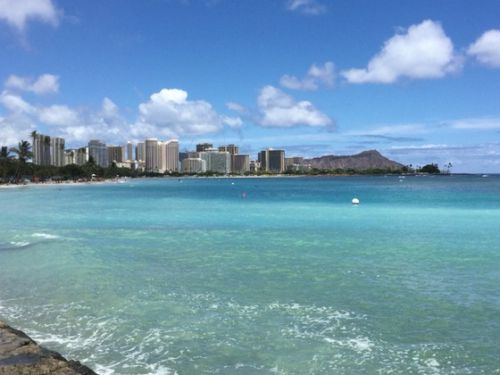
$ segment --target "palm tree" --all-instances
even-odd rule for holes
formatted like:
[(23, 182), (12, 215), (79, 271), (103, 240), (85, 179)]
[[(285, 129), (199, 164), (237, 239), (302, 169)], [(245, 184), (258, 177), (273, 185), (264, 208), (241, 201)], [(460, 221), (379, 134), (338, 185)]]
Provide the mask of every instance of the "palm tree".
[(18, 143), (18, 148), (11, 148), (10, 151), (17, 157), (18, 163), (15, 175), (16, 182), (19, 181), (19, 176), (21, 167), (23, 169), (26, 164), (27, 160), (31, 159), (33, 155), (31, 149), (31, 145), (27, 140), (23, 140)]
[(16, 148), (11, 148), (10, 151), (15, 154), (18, 160), (23, 164), (25, 164), (28, 160), (32, 158), (33, 154), (31, 150), (31, 145), (28, 141), (24, 140), (23, 140), (18, 143), (18, 147)]

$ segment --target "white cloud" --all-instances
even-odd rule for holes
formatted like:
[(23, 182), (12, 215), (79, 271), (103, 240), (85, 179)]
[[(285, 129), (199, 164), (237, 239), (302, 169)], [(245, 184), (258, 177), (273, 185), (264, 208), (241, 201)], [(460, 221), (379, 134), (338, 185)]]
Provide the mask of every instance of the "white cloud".
[(245, 114), (249, 111), (244, 106), (238, 103), (232, 102), (227, 102), (226, 105), (227, 108), (232, 111), (237, 112), (241, 114)]
[(496, 68), (500, 68), (500, 30), (489, 30), (482, 35), (469, 47), (467, 51), (468, 55), (475, 57), (480, 63)]
[(133, 133), (137, 136), (176, 136), (176, 137), (188, 135), (192, 136), (218, 132), (226, 125), (231, 126), (241, 126), (241, 119), (229, 117), (218, 114), (213, 108), (211, 104), (203, 100), (188, 100), (188, 92), (178, 89), (162, 89), (161, 91), (153, 94), (148, 102), (139, 105), (139, 120), (133, 127)]
[(9, 89), (23, 91), (32, 92), (38, 95), (53, 93), (57, 93), (59, 89), (59, 77), (55, 75), (49, 74), (44, 74), (35, 79), (14, 75), (9, 76), (5, 83), (5, 87)]
[(335, 75), (335, 65), (331, 62), (327, 62), (322, 65), (313, 64), (309, 69), (305, 77), (301, 79), (295, 76), (285, 75), (281, 77), (280, 82), (281, 86), (291, 89), (298, 90), (317, 90), (320, 86), (331, 87), (334, 85)]
[(17, 95), (12, 94), (4, 90), (0, 96), (0, 102), (5, 108), (14, 113), (31, 114), (35, 113), (36, 111), (35, 107), (28, 103), (21, 97)]
[(446, 124), (455, 129), (474, 130), (500, 130), (500, 118), (469, 118), (467, 119), (462, 119), (451, 121)]
[(323, 4), (316, 0), (287, 0), (287, 9), (291, 11), (295, 11), (299, 12), (303, 14), (312, 15), (320, 15), (326, 13), (327, 9)]
[(17, 144), (21, 139), (29, 140), (29, 135), (34, 128), (34, 125), (30, 119), (26, 115), (22, 114), (12, 114), (6, 118), (0, 117), (0, 146), (13, 146)]
[(3, 20), (20, 31), (25, 29), (27, 21), (31, 19), (37, 19), (41, 21), (57, 27), (59, 20), (59, 15), (52, 1), (53, 0), (0, 0), (0, 20)]
[(385, 125), (375, 126), (374, 128), (357, 130), (358, 131), (349, 131), (342, 133), (343, 135), (352, 136), (412, 136), (424, 134), (429, 132), (429, 129), (424, 124), (420, 124), (416, 123), (414, 124), (408, 123), (410, 124), (399, 124)]
[(62, 105), (53, 105), (51, 106), (39, 108), (38, 113), (38, 117), (40, 121), (48, 125), (57, 126), (63, 127), (73, 125), (81, 122), (78, 112), (66, 106)]
[(419, 24), (410, 26), (406, 32), (397, 34), (385, 42), (381, 51), (372, 58), (365, 69), (354, 69), (346, 70), (341, 73), (350, 83), (393, 83), (402, 78), (421, 79), (440, 78), (451, 72), (458, 70), (461, 66), (461, 59), (455, 54), (452, 41), (447, 37), (439, 23), (430, 20), (426, 20)]
[(328, 116), (317, 110), (311, 102), (307, 101), (296, 101), (290, 96), (286, 94), (282, 91), (272, 86), (265, 86), (261, 91), (257, 99), (257, 103), (260, 116), (259, 124), (266, 127), (281, 127), (286, 128), (301, 125), (316, 127), (323, 127), (332, 126), (333, 122)]

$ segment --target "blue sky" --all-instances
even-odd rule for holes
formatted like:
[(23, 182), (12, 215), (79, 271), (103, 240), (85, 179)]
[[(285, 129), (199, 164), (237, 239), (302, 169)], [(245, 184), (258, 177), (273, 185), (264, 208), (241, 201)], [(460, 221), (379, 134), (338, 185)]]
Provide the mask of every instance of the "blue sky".
[(0, 144), (12, 144), (27, 137), (32, 130), (66, 138), (68, 146), (83, 146), (90, 138), (99, 138), (111, 144), (142, 140), (147, 137), (179, 138), (182, 149), (191, 149), (197, 142), (236, 143), (253, 156), (263, 147), (284, 148), (288, 155), (318, 156), (328, 154), (350, 154), (369, 149), (377, 149), (390, 158), (406, 164), (452, 163), (454, 172), (500, 172), (500, 3), (496, 0), (469, 1), (271, 0), (0, 0)]

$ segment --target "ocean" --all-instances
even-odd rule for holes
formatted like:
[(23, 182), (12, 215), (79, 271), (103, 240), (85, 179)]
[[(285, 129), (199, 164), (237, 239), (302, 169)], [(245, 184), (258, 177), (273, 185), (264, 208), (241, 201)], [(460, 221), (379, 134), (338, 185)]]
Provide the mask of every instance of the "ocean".
[[(47, 347), (85, 364), (102, 374), (500, 374), (500, 176), (464, 176), (268, 178), (202, 178), (134, 179), (121, 183), (69, 186), (32, 186), (0, 190), (0, 319), (22, 330)], [(362, 202), (357, 206), (350, 204), (355, 196)]]

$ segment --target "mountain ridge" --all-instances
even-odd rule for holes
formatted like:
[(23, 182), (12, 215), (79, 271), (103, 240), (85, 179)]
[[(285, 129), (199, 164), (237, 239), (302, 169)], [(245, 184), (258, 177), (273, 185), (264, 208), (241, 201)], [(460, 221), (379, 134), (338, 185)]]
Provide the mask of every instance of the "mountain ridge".
[(400, 169), (404, 167), (404, 165), (389, 159), (376, 150), (368, 150), (352, 155), (326, 155), (308, 159), (304, 159), (304, 163), (310, 164), (312, 168), (323, 169), (352, 169), (356, 170), (379, 169)]

